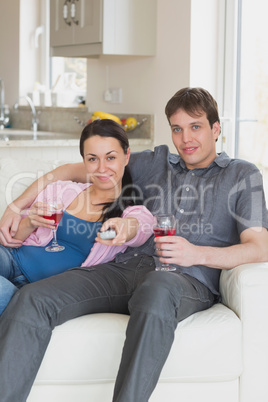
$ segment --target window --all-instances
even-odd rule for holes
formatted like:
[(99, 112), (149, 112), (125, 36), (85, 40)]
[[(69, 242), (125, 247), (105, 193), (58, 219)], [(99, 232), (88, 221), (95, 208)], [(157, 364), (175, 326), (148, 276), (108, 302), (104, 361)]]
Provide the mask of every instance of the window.
[[(45, 106), (50, 106), (52, 101), (52, 106), (58, 106), (65, 107), (76, 106), (84, 101), (86, 95), (87, 79), (87, 62), (85, 58), (58, 58), (49, 56), (49, 43), (50, 19), (49, 0), (39, 0), (35, 2), (21, 2), (20, 8), (21, 18), (21, 44), (20, 91), (21, 96), (27, 95), (32, 95), (35, 105), (44, 102)], [(43, 100), (40, 94), (45, 93)]]
[(233, 156), (247, 160), (257, 165), (263, 175), (266, 197), (268, 197), (268, 110), (267, 106), (268, 96), (268, 27), (266, 19), (268, 8), (268, 3), (264, 0), (238, 0), (232, 3), (226, 0), (225, 55), (224, 94), (223, 130), (226, 134), (226, 142), (222, 144), (223, 149)]
[(50, 64), (51, 68), (50, 75), (51, 73), (51, 91), (57, 95), (54, 106), (68, 107), (72, 106), (74, 107), (80, 104), (85, 102), (87, 81), (87, 64), (85, 58), (71, 58), (53, 57)]

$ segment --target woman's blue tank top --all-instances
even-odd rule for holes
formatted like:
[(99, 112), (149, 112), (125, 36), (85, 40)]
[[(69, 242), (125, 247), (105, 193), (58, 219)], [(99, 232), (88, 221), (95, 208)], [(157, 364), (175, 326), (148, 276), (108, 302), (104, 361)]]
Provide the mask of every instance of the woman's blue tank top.
[[(52, 253), (45, 251), (45, 247), (31, 246), (22, 246), (16, 250), (15, 257), (23, 273), (27, 278), (30, 283), (65, 271), (68, 269), (76, 267), (81, 265), (87, 257), (94, 243), (95, 238), (103, 222), (92, 222), (86, 221), (69, 214), (68, 212), (64, 211), (62, 219), (57, 230), (57, 240), (59, 244), (66, 247), (63, 251)], [(53, 242), (51, 241), (49, 245)]]

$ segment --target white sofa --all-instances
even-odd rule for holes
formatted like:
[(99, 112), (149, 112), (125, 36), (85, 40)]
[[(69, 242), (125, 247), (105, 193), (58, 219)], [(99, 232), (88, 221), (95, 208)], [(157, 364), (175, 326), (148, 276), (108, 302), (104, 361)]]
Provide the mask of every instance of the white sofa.
[[(158, 384), (149, 402), (254, 402), (268, 402), (268, 263), (242, 265), (230, 271), (222, 272), (220, 284), (223, 301), (206, 311), (194, 314), (179, 324), (172, 350), (164, 367)], [(114, 382), (120, 359), (128, 316), (113, 314), (96, 314), (81, 317), (68, 322), (55, 329), (48, 349), (27, 402), (111, 402)], [(0, 181), (1, 213), (5, 208), (6, 203), (16, 196), (37, 177), (37, 173), (41, 175), (60, 163), (24, 160), (1, 159), (0, 164)]]

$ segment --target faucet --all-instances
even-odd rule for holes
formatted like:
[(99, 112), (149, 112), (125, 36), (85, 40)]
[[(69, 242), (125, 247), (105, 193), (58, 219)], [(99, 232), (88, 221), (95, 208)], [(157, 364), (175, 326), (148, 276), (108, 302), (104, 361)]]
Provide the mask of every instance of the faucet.
[(0, 129), (4, 129), (7, 124), (9, 121), (9, 117), (7, 116), (5, 116), (5, 96), (4, 83), (3, 79), (0, 78)]
[[(37, 118), (37, 114), (36, 109), (32, 100), (29, 96), (22, 96), (19, 98), (24, 98), (28, 103), (31, 108), (32, 116), (32, 129), (35, 133), (38, 129), (38, 125), (39, 121)], [(18, 102), (14, 105), (14, 109), (17, 109), (18, 107)]]

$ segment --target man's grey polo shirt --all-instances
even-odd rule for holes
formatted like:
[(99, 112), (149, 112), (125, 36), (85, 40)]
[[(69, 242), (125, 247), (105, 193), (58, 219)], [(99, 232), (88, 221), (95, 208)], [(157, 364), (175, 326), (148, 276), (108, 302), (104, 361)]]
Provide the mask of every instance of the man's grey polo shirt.
[[(179, 155), (170, 154), (167, 146), (159, 146), (153, 151), (145, 151), (131, 155), (129, 166), (133, 180), (138, 192), (140, 200), (154, 215), (161, 213), (173, 213), (177, 220), (177, 228), (176, 235), (184, 237), (190, 242), (196, 245), (219, 247), (225, 247), (240, 243), (240, 232), (250, 227), (268, 227), (268, 220), (261, 175), (256, 166), (246, 161), (230, 158), (223, 151), (207, 168), (188, 170)], [(218, 294), (220, 270), (198, 265), (197, 266), (187, 267), (178, 266), (178, 270), (195, 277), (207, 286), (214, 294)], [(117, 256), (117, 261), (124, 261), (136, 254), (156, 255), (153, 237), (142, 246), (136, 249), (128, 248), (126, 252)]]

